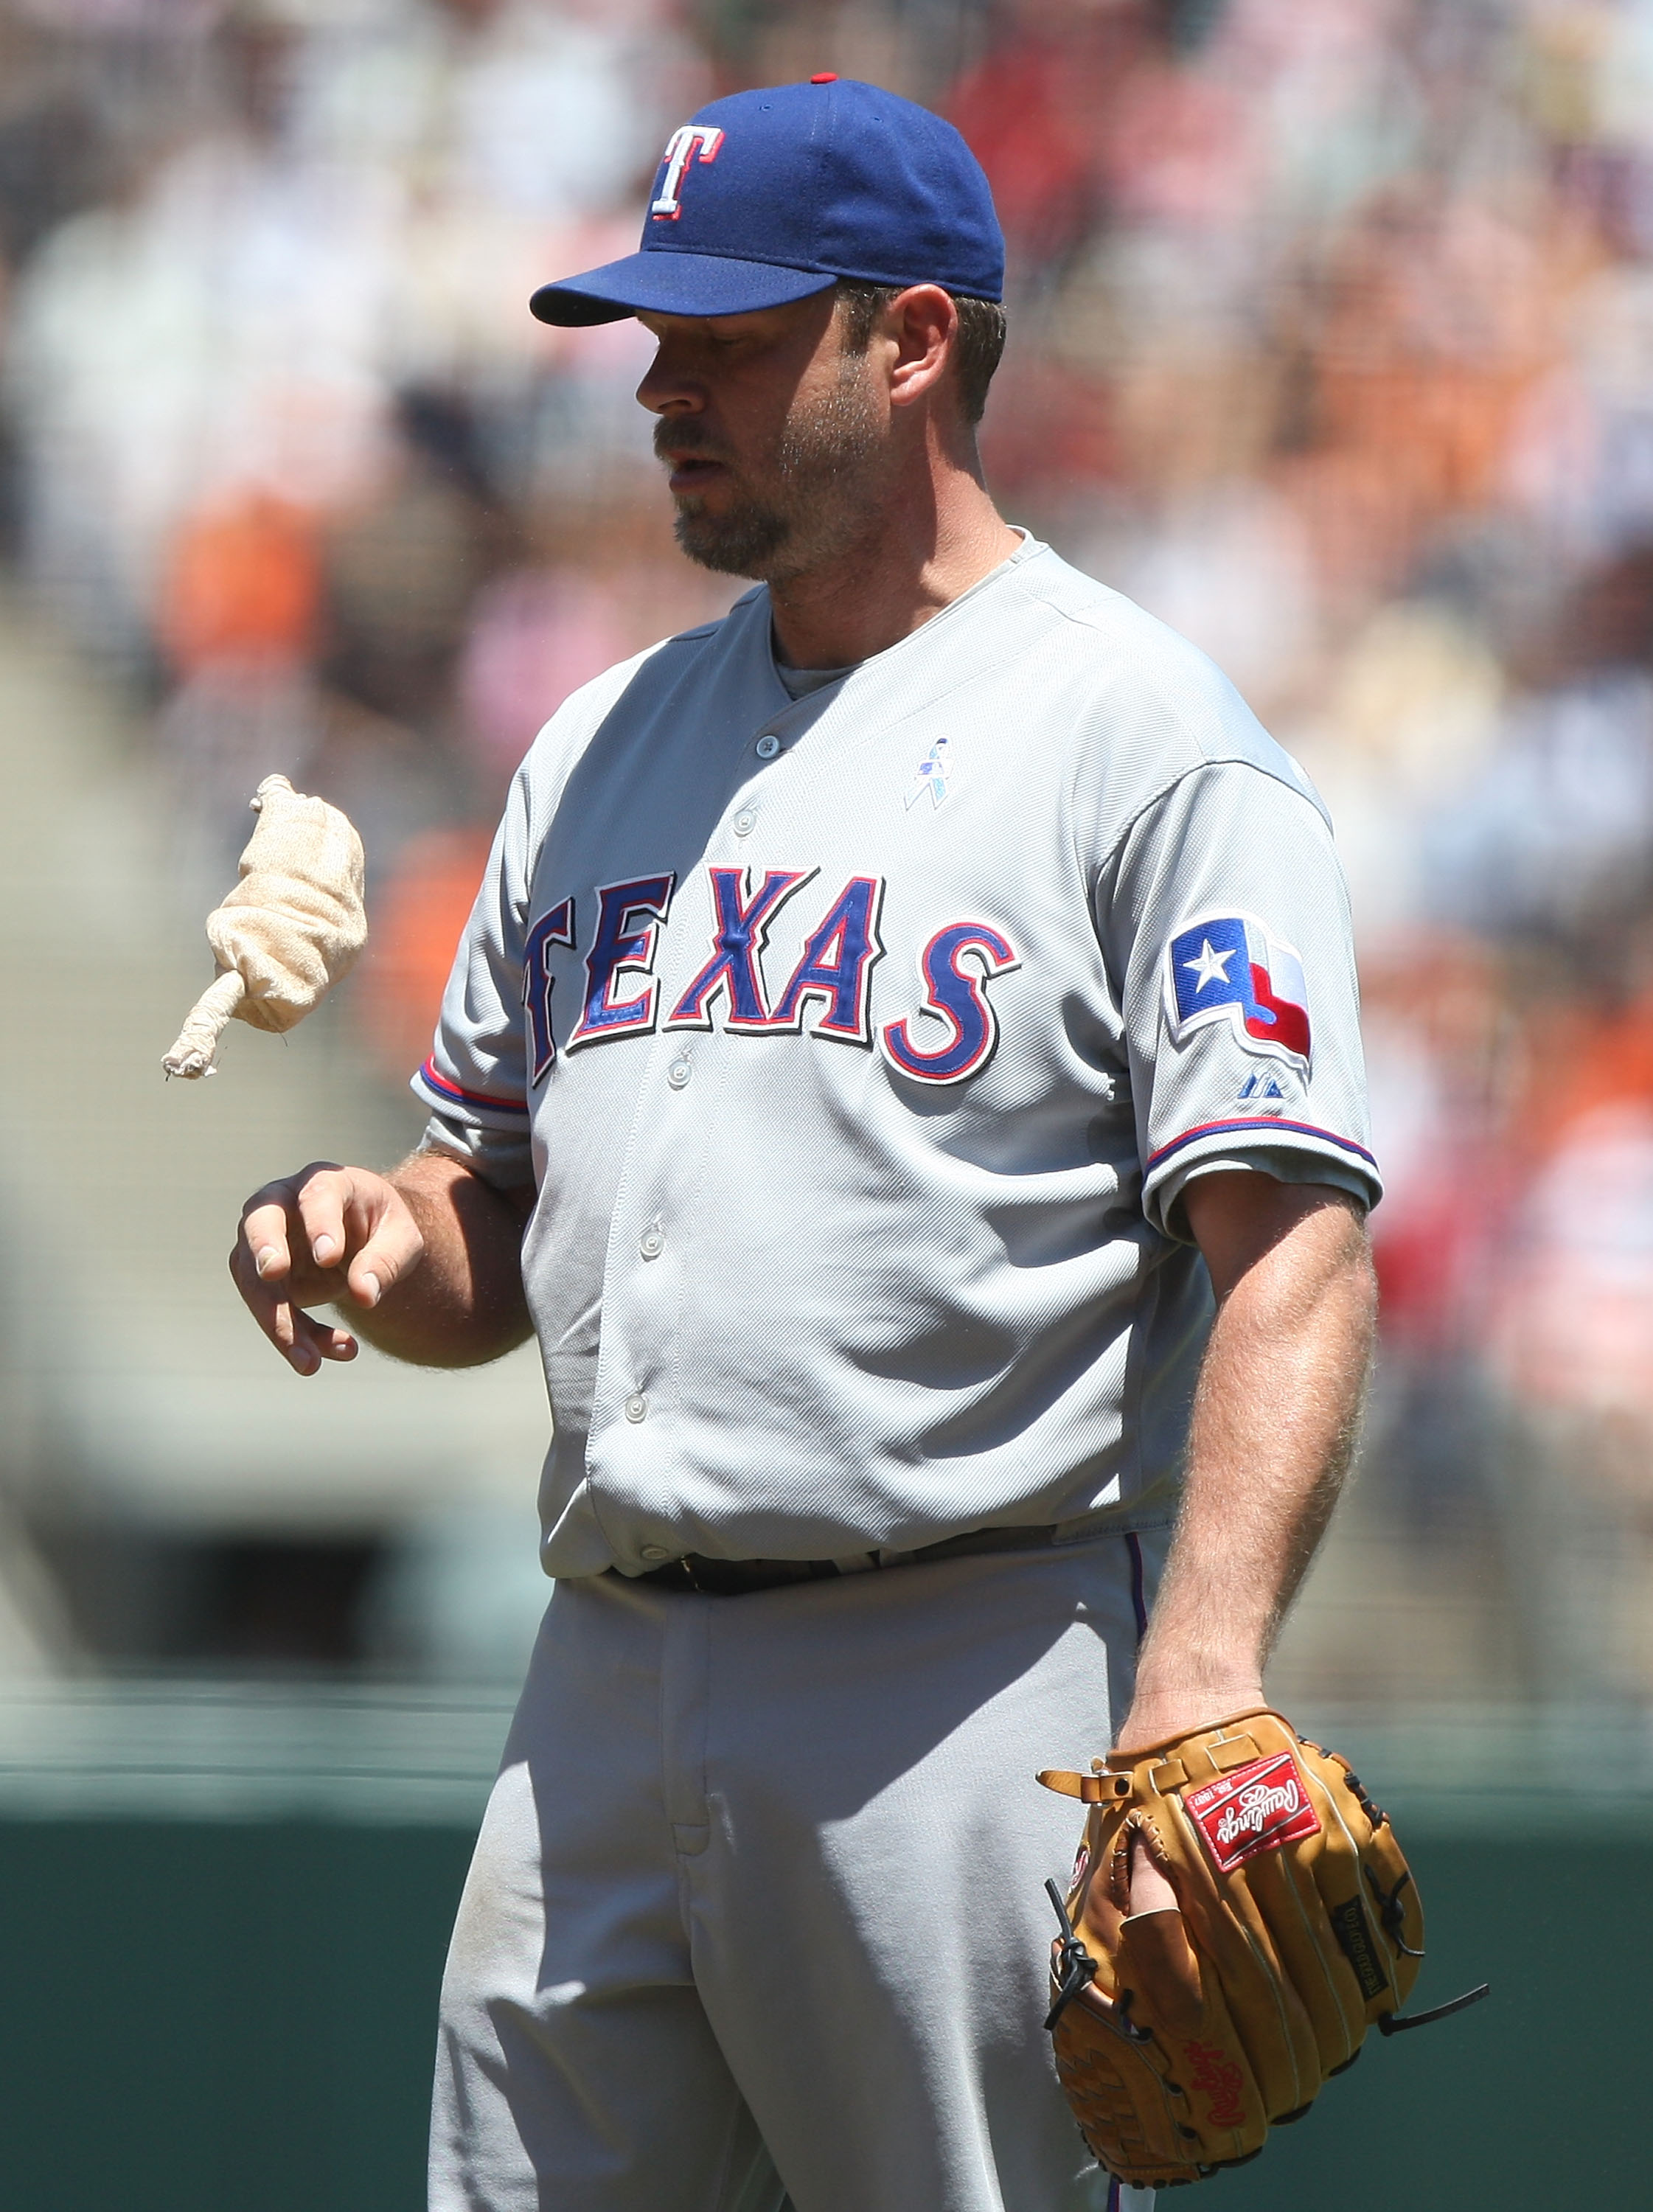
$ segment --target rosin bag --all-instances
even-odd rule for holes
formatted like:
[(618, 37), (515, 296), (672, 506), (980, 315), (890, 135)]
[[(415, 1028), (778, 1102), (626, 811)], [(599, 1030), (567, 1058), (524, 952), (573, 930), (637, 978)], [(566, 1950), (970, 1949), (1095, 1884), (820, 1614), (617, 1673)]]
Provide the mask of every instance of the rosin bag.
[[(1423, 1919), (1415, 1885), (1390, 1825), (1343, 1759), (1301, 1738), (1279, 1714), (1258, 1709), (1176, 1739), (1097, 1762), (1092, 1775), (1044, 1771), (1042, 1784), (1092, 1805), (1067, 1899), (1048, 1884), (1062, 1929), (1053, 1949), (1053, 2032), (1058, 2074), (1089, 2148), (1110, 2173), (1137, 2187), (1186, 2184), (1257, 2154), (1271, 2127), (1303, 2117), (1328, 2077), (1353, 2063), (1370, 2024), (1388, 2034), (1439, 2018), (1486, 1994), (1485, 1986), (1425, 2014), (1399, 2017), (1423, 1960)], [(1132, 1916), (1129, 1881), (1134, 1843), (1171, 1885), (1176, 1906)]]
[(366, 943), (363, 848), (358, 834), (345, 814), (319, 798), (297, 793), (284, 775), (265, 777), (251, 803), (259, 819), (239, 863), (239, 882), (206, 921), (206, 934), (217, 962), (219, 975), (195, 1006), (162, 1064), (168, 1074), (193, 1079), (210, 1073), (218, 1036), (232, 1017), (266, 1031), (283, 1033), (298, 1024), (353, 964)]

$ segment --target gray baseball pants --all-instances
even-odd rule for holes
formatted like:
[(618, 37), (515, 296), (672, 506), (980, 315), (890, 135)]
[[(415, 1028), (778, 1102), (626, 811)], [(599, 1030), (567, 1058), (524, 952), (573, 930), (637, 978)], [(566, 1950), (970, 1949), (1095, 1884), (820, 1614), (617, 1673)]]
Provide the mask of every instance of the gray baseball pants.
[(550, 1603), (459, 1908), (443, 1990), (431, 2151), (431, 2212), (1148, 2212), (1153, 2193), (1119, 2191), (1090, 2162), (1055, 2081), (1042, 2021), (1053, 1917), (1042, 1883), (1066, 1885), (1079, 1836), (1078, 1808), (1036, 1785), (1039, 1766), (1087, 1766), (1122, 1711), (1164, 1536), (1110, 1534), (1049, 1550), (961, 1558), (732, 1597), (686, 1595), (611, 1576), (558, 1583)]

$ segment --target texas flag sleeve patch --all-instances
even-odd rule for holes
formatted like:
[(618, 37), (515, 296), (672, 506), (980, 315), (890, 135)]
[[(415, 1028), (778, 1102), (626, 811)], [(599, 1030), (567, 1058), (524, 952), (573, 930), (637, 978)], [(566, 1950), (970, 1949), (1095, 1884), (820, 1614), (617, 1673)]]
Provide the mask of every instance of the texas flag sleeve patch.
[(1167, 1011), (1174, 1042), (1212, 1022), (1231, 1024), (1247, 1048), (1278, 1054), (1306, 1068), (1310, 1057), (1311, 1036), (1307, 989), (1299, 954), (1252, 916), (1233, 914), (1192, 921), (1175, 933), (1169, 945), (1166, 985)]

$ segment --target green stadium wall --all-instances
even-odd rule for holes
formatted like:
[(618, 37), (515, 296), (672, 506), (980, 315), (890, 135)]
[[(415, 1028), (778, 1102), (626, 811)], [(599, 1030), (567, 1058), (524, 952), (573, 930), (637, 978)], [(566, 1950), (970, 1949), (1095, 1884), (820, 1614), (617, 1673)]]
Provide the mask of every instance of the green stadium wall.
[[(19, 2212), (419, 2212), (435, 2000), (445, 1940), (469, 1852), (469, 1831), (455, 1825), (79, 1818), (0, 1820), (0, 2202)], [(1631, 2150), (1648, 2045), (1643, 1992), (1653, 1953), (1653, 1847), (1620, 1832), (1598, 1841), (1421, 1830), (1414, 1814), (1406, 1836), (1431, 1915), (1430, 1961), (1416, 2001), (1434, 2003), (1485, 1978), (1494, 1995), (1471, 2012), (1407, 2038), (1370, 2040), (1358, 2064), (1254, 2165), (1206, 2184), (1211, 2212), (1528, 2212), (1583, 2200), (1608, 2212), (1647, 2203), (1644, 2161)]]

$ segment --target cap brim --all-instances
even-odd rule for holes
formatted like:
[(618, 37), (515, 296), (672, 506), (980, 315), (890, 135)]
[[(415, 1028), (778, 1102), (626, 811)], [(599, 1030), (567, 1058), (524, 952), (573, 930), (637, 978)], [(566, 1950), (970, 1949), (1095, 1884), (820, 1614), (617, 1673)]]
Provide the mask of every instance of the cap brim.
[(568, 327), (609, 323), (639, 312), (706, 317), (748, 313), (798, 301), (836, 284), (836, 276), (690, 252), (659, 249), (635, 253), (604, 266), (540, 287), (530, 299), (531, 312), (544, 323)]

